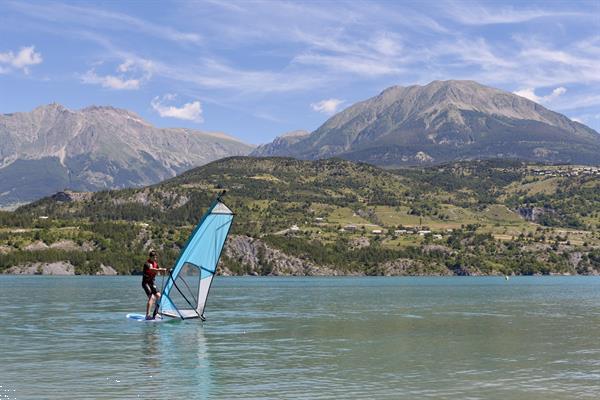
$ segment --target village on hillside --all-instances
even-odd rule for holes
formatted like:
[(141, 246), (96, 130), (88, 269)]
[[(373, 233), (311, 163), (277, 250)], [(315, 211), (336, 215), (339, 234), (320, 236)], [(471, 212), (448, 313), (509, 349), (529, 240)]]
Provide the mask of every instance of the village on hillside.
[(538, 176), (561, 177), (590, 176), (591, 175), (600, 175), (600, 167), (596, 166), (560, 166), (559, 168), (551, 166), (547, 166), (545, 167), (536, 167), (531, 170), (533, 174)]

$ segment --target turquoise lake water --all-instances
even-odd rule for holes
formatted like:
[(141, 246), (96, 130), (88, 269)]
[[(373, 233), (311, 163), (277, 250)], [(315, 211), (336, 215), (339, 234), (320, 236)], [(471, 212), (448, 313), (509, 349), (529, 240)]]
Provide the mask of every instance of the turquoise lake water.
[(84, 277), (0, 276), (0, 400), (9, 399), (492, 399), (596, 399), (600, 397), (600, 277), (516, 277), (507, 281), (499, 277), (405, 278), (216, 278), (206, 311), (207, 322), (143, 323), (125, 319), (126, 312), (143, 312), (145, 301), (139, 277)]

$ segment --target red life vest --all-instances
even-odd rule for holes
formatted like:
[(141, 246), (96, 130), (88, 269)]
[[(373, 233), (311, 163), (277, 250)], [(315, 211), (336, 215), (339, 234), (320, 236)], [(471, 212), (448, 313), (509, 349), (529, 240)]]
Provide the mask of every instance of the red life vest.
[[(158, 272), (158, 264), (157, 262), (150, 259), (148, 259), (146, 263), (144, 265), (143, 273), (146, 277), (150, 279), (154, 279)], [(147, 266), (150, 264), (151, 267)]]

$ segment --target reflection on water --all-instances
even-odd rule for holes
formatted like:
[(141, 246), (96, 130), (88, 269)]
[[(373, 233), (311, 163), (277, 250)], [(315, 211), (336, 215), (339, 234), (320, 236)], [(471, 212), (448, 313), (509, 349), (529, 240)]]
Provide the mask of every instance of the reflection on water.
[(160, 349), (158, 345), (160, 341), (160, 330), (158, 330), (156, 324), (152, 323), (147, 323), (148, 326), (142, 334), (143, 338), (143, 351), (140, 358), (142, 362), (140, 366), (146, 368), (150, 378), (158, 377), (160, 369)]
[(156, 376), (162, 381), (172, 382), (181, 388), (186, 388), (181, 392), (182, 398), (191, 393), (208, 393), (211, 389), (211, 372), (207, 342), (204, 333), (204, 329), (199, 320), (187, 320), (183, 322), (155, 324), (160, 331), (160, 352), (159, 357), (161, 366)]
[(125, 319), (126, 313), (142, 311), (146, 301), (137, 277), (0, 277), (0, 399), (110, 399), (133, 398), (238, 399), (258, 398), (285, 399), (399, 399), (431, 398), (442, 399), (536, 399), (597, 398), (600, 388), (600, 347), (597, 338), (600, 326), (600, 279), (595, 277), (547, 278), (415, 278), (217, 278), (209, 300), (206, 324), (196, 320), (165, 323), (136, 322)]

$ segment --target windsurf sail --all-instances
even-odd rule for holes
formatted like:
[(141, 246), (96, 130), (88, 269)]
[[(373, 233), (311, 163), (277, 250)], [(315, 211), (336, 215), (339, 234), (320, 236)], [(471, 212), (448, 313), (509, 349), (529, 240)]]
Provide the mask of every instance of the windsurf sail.
[(159, 314), (183, 319), (198, 318), (204, 319), (204, 311), (208, 295), (222, 250), (232, 224), (234, 213), (222, 202), (220, 194), (209, 208), (193, 231), (174, 266), (164, 287), (157, 309)]

